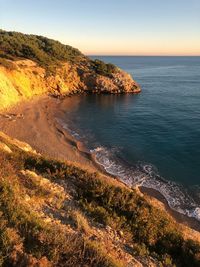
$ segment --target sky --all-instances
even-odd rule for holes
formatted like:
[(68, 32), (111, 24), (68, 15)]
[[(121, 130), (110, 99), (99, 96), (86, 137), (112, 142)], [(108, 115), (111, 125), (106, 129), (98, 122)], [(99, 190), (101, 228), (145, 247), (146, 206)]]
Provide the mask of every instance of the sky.
[(200, 55), (200, 0), (0, 0), (0, 29), (43, 35), (60, 41), (65, 44), (68, 44), (77, 48), (87, 55)]

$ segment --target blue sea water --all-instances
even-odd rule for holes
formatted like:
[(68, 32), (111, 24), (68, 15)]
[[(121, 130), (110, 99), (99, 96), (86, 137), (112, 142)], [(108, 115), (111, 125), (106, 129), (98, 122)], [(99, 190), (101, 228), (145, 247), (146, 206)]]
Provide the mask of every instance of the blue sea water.
[(66, 117), (71, 119), (65, 123), (85, 141), (98, 162), (109, 172), (117, 175), (130, 185), (138, 184), (159, 190), (166, 198), (172, 208), (191, 217), (195, 217), (200, 221), (200, 103), (200, 57), (94, 57), (117, 65), (131, 74), (140, 85), (143, 91), (138, 95), (94, 95), (76, 96), (74, 107), (66, 110)]

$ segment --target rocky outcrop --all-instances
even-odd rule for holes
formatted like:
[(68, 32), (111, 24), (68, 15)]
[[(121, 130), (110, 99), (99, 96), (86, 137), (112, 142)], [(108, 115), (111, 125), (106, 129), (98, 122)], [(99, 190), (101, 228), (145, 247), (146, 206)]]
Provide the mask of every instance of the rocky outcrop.
[[(54, 72), (46, 72), (48, 71), (33, 61), (27, 59), (25, 60), (17, 60), (15, 61), (5, 60), (3, 64), (0, 64), (0, 110), (11, 106), (22, 100), (29, 99), (37, 95), (41, 95), (48, 94), (56, 96), (71, 95), (71, 94), (87, 92), (94, 93), (140, 93), (140, 88), (130, 75), (118, 68), (117, 67), (115, 72), (109, 76), (98, 75), (90, 66), (84, 65), (77, 65), (64, 62), (54, 69)], [(7, 61), (8, 64), (5, 64), (5, 61)]]
[(93, 91), (93, 92), (100, 93), (110, 93), (114, 94), (129, 93), (140, 93), (141, 90), (138, 84), (132, 79), (131, 75), (119, 69), (118, 70), (118, 71), (114, 73), (113, 73), (111, 77), (107, 77), (99, 75), (97, 75), (95, 83), (95, 88)]

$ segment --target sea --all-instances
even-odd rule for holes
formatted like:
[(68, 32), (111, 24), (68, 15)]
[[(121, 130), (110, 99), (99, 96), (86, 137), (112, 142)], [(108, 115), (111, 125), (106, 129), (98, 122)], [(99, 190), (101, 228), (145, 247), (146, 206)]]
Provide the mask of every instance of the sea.
[(139, 84), (142, 90), (141, 94), (109, 95), (89, 95), (75, 96), (74, 105), (66, 106), (66, 116), (62, 124), (69, 130), (77, 140), (84, 142), (97, 162), (109, 173), (117, 176), (124, 182), (130, 186), (142, 186), (159, 191), (166, 199), (171, 208), (189, 217), (193, 217), (200, 221), (200, 57), (159, 57), (127, 56), (93, 56), (92, 59), (97, 58), (108, 63), (113, 63), (129, 73)]

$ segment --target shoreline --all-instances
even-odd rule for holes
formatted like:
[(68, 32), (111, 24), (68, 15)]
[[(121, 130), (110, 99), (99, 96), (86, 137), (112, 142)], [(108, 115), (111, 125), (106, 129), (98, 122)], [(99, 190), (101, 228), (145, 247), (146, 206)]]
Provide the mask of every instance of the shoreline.
[[(9, 111), (0, 113), (0, 129), (4, 132), (12, 137), (28, 143), (39, 152), (49, 157), (65, 160), (90, 171), (95, 172), (99, 172), (108, 177), (112, 177), (123, 184), (127, 186), (124, 182), (117, 177), (106, 172), (104, 168), (99, 164), (95, 160), (90, 152), (82, 142), (75, 139), (69, 131), (63, 127), (55, 118), (63, 118), (65, 103), (58, 99), (47, 96), (42, 97), (37, 97), (32, 100), (23, 102), (10, 109)], [(161, 203), (162, 208), (166, 210), (169, 215), (178, 223), (194, 230), (200, 232), (200, 223), (195, 218), (191, 218), (176, 211), (170, 208), (166, 199), (159, 191), (141, 186), (138, 187), (141, 194), (147, 195), (150, 199), (155, 200), (155, 206), (157, 201)], [(71, 105), (73, 109), (75, 103), (72, 100)], [(27, 132), (23, 130), (27, 128)]]
[(150, 198), (155, 199), (161, 203), (162, 203), (162, 207), (161, 208), (165, 209), (169, 215), (175, 219), (177, 223), (185, 225), (196, 231), (200, 232), (200, 225), (199, 221), (194, 218), (180, 213), (170, 207), (165, 197), (157, 190), (150, 188), (145, 187), (143, 186), (139, 186), (139, 188), (140, 192), (141, 192), (148, 195)]

